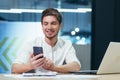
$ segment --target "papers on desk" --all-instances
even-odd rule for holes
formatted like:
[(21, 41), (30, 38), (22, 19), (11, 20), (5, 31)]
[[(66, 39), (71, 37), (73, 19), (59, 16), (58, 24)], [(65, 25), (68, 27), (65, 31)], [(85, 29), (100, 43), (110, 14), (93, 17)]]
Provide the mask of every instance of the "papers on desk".
[(33, 73), (24, 73), (22, 74), (24, 77), (28, 77), (41, 76), (56, 76), (57, 74), (57, 72), (53, 72), (49, 71), (50, 72), (45, 72)]
[(101, 76), (99, 75), (80, 75), (66, 74), (58, 74), (55, 76), (47, 76), (49, 75), (45, 76), (34, 76), (28, 77), (24, 77), (23, 74), (5, 74), (4, 77), (8, 79), (2, 79), (5, 80), (39, 80), (37, 79), (42, 80), (101, 80)]

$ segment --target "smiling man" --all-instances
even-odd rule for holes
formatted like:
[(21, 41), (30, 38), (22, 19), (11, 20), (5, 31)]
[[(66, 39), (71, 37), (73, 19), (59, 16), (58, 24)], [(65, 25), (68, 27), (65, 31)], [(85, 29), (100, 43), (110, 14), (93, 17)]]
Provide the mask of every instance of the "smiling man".
[[(26, 44), (25, 48), (21, 52), (17, 59), (15, 60), (12, 66), (12, 73), (23, 73), (31, 70), (40, 71), (40, 72), (45, 71), (53, 71), (63, 73), (67, 73), (73, 71), (79, 71), (81, 66), (79, 61), (77, 57), (76, 56), (75, 49), (73, 47), (71, 42), (67, 40), (64, 40), (60, 38), (58, 38), (58, 33), (60, 29), (62, 26), (62, 17), (61, 13), (57, 10), (53, 8), (48, 8), (42, 12), (41, 22), (43, 31), (45, 35), (45, 37), (43, 38), (39, 37), (37, 38), (33, 41), (28, 44)], [(34, 54), (33, 47), (35, 46), (39, 46), (43, 48), (43, 54), (39, 54), (35, 56), (32, 54)], [(39, 58), (40, 57), (42, 58)]]

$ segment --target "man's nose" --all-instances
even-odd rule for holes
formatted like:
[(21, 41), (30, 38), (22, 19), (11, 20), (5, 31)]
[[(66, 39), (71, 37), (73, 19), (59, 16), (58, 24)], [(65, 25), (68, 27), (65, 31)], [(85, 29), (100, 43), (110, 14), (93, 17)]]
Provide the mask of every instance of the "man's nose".
[(50, 25), (49, 23), (48, 28), (51, 29), (52, 27), (51, 23)]

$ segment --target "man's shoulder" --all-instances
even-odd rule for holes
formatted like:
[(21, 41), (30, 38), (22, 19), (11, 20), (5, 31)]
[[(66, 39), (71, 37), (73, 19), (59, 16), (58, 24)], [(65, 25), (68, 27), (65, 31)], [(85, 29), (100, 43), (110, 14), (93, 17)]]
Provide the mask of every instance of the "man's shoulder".
[(38, 45), (42, 43), (44, 39), (43, 37), (37, 37), (29, 41), (28, 42), (28, 43), (34, 45)]
[(44, 39), (44, 37), (37, 37), (32, 41), (43, 41)]
[(65, 42), (72, 42), (68, 39), (60, 38), (59, 36), (59, 40)]
[(65, 45), (69, 44), (70, 45), (73, 43), (71, 41), (67, 39), (59, 38), (59, 43)]

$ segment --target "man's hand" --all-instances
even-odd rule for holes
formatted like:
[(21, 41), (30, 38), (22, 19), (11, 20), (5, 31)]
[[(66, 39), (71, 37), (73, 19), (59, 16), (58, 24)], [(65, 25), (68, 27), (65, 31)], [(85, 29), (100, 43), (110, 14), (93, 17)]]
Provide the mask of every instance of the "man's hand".
[(43, 56), (43, 54), (39, 54), (35, 56), (32, 54), (31, 53), (30, 62), (31, 68), (34, 69), (40, 68), (44, 63), (46, 58), (45, 57), (41, 58), (38, 58)]
[(46, 58), (42, 66), (42, 67), (47, 70), (51, 70), (52, 71), (55, 66), (53, 62), (51, 61), (53, 60), (47, 59)]

